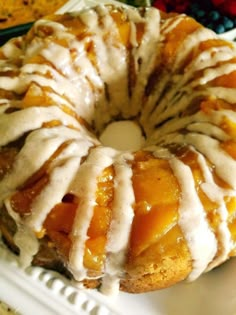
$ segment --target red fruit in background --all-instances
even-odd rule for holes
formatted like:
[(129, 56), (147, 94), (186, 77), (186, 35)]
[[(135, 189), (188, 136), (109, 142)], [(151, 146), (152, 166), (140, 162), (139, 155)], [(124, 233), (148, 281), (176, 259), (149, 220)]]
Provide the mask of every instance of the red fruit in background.
[(154, 0), (153, 4), (152, 5), (157, 8), (163, 11), (169, 12), (172, 11), (180, 13), (182, 13), (186, 12), (187, 9), (190, 4), (190, 0), (177, 0), (173, 1), (169, 0)]
[(155, 0), (152, 5), (162, 11), (165, 11), (166, 13), (167, 9), (166, 6), (165, 1), (157, 0)]
[(211, 1), (216, 8), (217, 9), (222, 13), (228, 15), (232, 16), (236, 16), (236, 0), (211, 0)]
[(187, 12), (186, 11), (189, 5), (189, 1), (175, 1), (176, 5), (175, 3), (175, 8), (176, 12), (181, 13)]
[[(185, 13), (188, 8), (193, 1), (187, 0), (154, 0), (152, 4), (155, 7), (163, 11), (170, 12), (170, 11), (174, 11), (180, 13)], [(216, 10), (218, 10), (223, 14), (230, 16), (236, 16), (236, 0), (211, 0), (212, 3)]]

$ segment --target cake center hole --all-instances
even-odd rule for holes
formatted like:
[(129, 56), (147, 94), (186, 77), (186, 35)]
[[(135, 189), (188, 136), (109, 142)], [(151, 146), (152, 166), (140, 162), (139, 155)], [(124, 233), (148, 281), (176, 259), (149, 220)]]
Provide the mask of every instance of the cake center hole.
[(132, 121), (127, 120), (125, 121), (118, 121), (110, 123), (104, 130), (101, 135), (100, 138), (101, 143), (105, 146), (108, 146), (118, 150), (127, 151), (125, 150), (135, 151), (141, 149), (144, 144), (145, 140), (140, 127), (138, 124)]

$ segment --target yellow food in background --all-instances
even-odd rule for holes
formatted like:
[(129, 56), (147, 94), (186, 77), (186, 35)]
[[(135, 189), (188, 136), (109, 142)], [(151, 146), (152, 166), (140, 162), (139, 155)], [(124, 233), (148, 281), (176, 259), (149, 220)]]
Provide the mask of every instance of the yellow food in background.
[(5, 1), (1, 0), (0, 3), (0, 29), (6, 28), (12, 26), (29, 22), (36, 20), (46, 15), (50, 14), (54, 12), (62, 6), (68, 0), (9, 0)]

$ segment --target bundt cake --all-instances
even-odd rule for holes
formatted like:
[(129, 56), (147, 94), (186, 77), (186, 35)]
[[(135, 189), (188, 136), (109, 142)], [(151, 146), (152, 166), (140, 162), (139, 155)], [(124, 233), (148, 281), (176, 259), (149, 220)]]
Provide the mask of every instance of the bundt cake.
[[(193, 19), (185, 15), (165, 14), (154, 8), (127, 8), (111, 5), (101, 5), (78, 13), (49, 16), (36, 22), (27, 35), (10, 40), (1, 48), (0, 106), (0, 227), (3, 239), (19, 257), (23, 266), (36, 265), (58, 270), (88, 287), (100, 287), (102, 292), (107, 293), (119, 290), (136, 293), (165, 288), (185, 279), (192, 281), (205, 272), (221, 264), (236, 253), (236, 53), (234, 45), (219, 38), (214, 32), (203, 27)], [(104, 129), (113, 121), (131, 121), (141, 128), (145, 141), (141, 148), (136, 150), (120, 150), (103, 145), (99, 139)]]

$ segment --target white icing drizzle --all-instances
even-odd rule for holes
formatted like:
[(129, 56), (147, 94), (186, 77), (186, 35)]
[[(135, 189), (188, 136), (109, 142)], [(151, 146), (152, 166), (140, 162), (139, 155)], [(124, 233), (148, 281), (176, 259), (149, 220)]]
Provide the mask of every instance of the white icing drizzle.
[[(146, 22), (145, 26), (145, 30), (140, 46), (133, 46), (133, 55), (135, 63), (135, 73), (139, 73), (136, 79), (135, 85), (132, 91), (131, 104), (127, 103), (127, 109), (131, 107), (129, 115), (132, 116), (137, 114), (139, 110), (139, 106), (138, 105), (143, 96), (150, 74), (153, 70), (155, 66), (157, 56), (154, 52), (157, 48), (160, 35), (160, 15), (158, 11), (152, 10), (147, 10), (144, 17)], [(148, 105), (143, 110), (143, 115), (148, 109)]]
[(41, 26), (43, 28), (46, 26), (50, 27), (54, 34), (56, 34), (58, 38), (72, 38), (70, 37), (74, 35), (71, 35), (68, 31), (67, 33), (67, 29), (63, 24), (50, 20), (41, 19), (37, 21), (36, 21), (34, 25), (35, 33), (36, 34), (38, 34), (40, 31)]
[(1, 115), (5, 113), (5, 112), (9, 107), (10, 106), (8, 101), (3, 99), (4, 100), (0, 100), (0, 113)]
[(162, 26), (162, 31), (163, 29), (162, 33), (163, 35), (167, 35), (167, 34), (172, 32), (186, 17), (183, 13), (182, 15), (179, 15), (172, 18), (170, 18), (166, 20), (165, 21)]
[(14, 242), (16, 246), (20, 249), (19, 264), (24, 268), (28, 267), (31, 263), (35, 254), (38, 252), (39, 248), (39, 243), (32, 229), (28, 228), (23, 224), (17, 224), (17, 231), (15, 235), (14, 236)]
[[(220, 142), (217, 140), (206, 134), (196, 133), (189, 133), (185, 135), (182, 135), (177, 132), (166, 135), (165, 140), (165, 144), (182, 144), (184, 143), (194, 147), (198, 151), (205, 155), (208, 160), (212, 162), (215, 166), (216, 174), (227, 183), (234, 189), (236, 184), (236, 179), (234, 175), (236, 170), (235, 160), (220, 147)], [(209, 124), (208, 127), (212, 128)]]
[(235, 88), (216, 87), (215, 87), (210, 87), (208, 88), (209, 94), (215, 95), (216, 98), (222, 99), (231, 104), (234, 104), (235, 102), (235, 97), (236, 95)]
[(212, 125), (212, 123), (208, 122), (193, 122), (191, 125), (187, 126), (187, 128), (186, 129), (193, 132), (197, 132), (201, 133), (202, 130), (204, 130), (205, 134), (213, 137), (214, 138), (219, 139), (223, 141), (229, 139), (229, 137), (220, 127)]
[[(175, 67), (173, 67), (173, 75), (169, 77), (166, 73), (162, 80), (163, 81), (156, 86), (160, 88), (156, 90), (157, 94), (152, 95), (152, 98), (158, 98), (163, 88), (168, 82), (167, 80), (172, 79), (173, 84), (166, 94), (162, 96), (155, 109), (150, 115), (146, 117), (146, 120), (140, 120), (145, 123), (148, 121), (149, 130), (145, 127), (147, 132), (155, 126), (164, 121), (169, 119), (173, 120), (173, 117), (177, 117), (179, 112), (184, 110), (191, 102), (193, 100), (204, 95), (214, 95), (214, 94), (220, 98), (224, 99), (230, 103), (234, 103), (235, 96), (235, 92), (233, 89), (215, 88), (208, 88), (203, 91), (199, 90), (199, 85), (197, 90), (192, 89), (195, 85), (194, 80), (191, 82), (192, 78), (194, 79), (196, 72), (202, 69), (213, 67), (221, 61), (233, 59), (234, 49), (233, 48), (223, 46), (218, 48), (210, 48), (207, 50), (202, 52), (187, 65), (183, 74), (176, 74), (176, 70), (181, 67), (182, 61), (186, 59), (183, 56), (183, 51), (189, 54), (192, 46), (192, 51), (198, 42), (210, 39), (215, 38), (214, 33), (206, 31), (204, 28), (200, 28), (191, 35), (187, 36), (181, 46), (180, 44), (175, 62)], [(200, 80), (207, 81), (206, 75), (208, 70), (206, 70), (203, 74), (196, 82), (200, 82)], [(213, 69), (215, 78), (221, 75), (224, 70), (220, 71)], [(227, 70), (230, 72), (235, 68), (234, 64), (228, 66)], [(222, 65), (222, 70), (227, 65)], [(198, 41), (194, 42), (198, 37)], [(151, 99), (152, 103), (155, 100)]]
[(12, 209), (10, 199), (6, 199), (5, 201), (5, 205), (7, 210), (10, 215), (14, 220), (17, 226), (17, 230), (14, 236), (14, 242), (16, 246), (20, 249), (19, 261), (20, 265), (24, 268), (28, 267), (31, 263), (34, 255), (38, 252), (39, 247), (39, 243), (36, 237), (34, 232), (29, 228), (23, 224), (18, 213), (17, 213)]
[[(97, 59), (97, 66), (102, 81), (104, 82), (103, 93), (100, 97), (96, 122), (100, 124), (96, 127), (99, 129), (102, 128), (101, 123), (105, 120), (110, 119), (110, 117), (118, 115), (121, 111), (120, 107), (125, 108), (124, 104), (128, 104), (128, 83), (126, 55), (126, 49), (119, 41), (119, 37), (118, 30), (112, 17), (108, 13), (108, 8), (102, 7), (98, 7), (100, 19), (95, 19), (91, 27), (89, 24), (90, 20), (86, 21), (83, 17), (83, 22), (88, 26), (94, 34), (92, 38)], [(104, 40), (104, 36), (111, 28), (114, 35)], [(117, 67), (117, 60), (119, 60), (119, 67)], [(106, 94), (108, 94), (109, 101), (107, 101)], [(110, 112), (107, 118), (106, 112)], [(117, 80), (120, 81), (118, 85), (116, 84)], [(103, 122), (107, 124), (107, 121)]]
[(111, 148), (101, 147), (92, 149), (86, 161), (81, 165), (75, 178), (70, 187), (70, 191), (78, 197), (79, 201), (78, 209), (77, 209), (71, 235), (72, 243), (72, 247), (70, 251), (69, 268), (77, 280), (80, 280), (86, 277), (86, 271), (83, 262), (85, 242), (87, 239), (87, 233), (93, 214), (93, 210), (96, 203), (96, 195), (97, 185), (96, 178), (100, 175), (105, 168), (113, 164), (113, 158), (117, 152)]
[[(41, 55), (58, 69), (63, 75), (60, 75), (50, 67), (50, 71), (51, 71), (53, 75), (53, 79), (50, 85), (54, 91), (62, 91), (60, 92), (63, 96), (65, 94), (70, 101), (76, 106), (77, 113), (91, 123), (92, 117), (94, 110), (92, 104), (94, 100), (92, 95), (91, 86), (88, 80), (87, 80), (84, 71), (81, 76), (74, 66), (77, 65), (79, 68), (82, 63), (81, 59), (79, 64), (74, 63), (71, 57), (70, 51), (66, 48), (54, 43), (52, 43), (41, 51)], [(57, 84), (55, 87), (53, 86), (55, 79), (55, 75)], [(43, 65), (43, 70), (45, 67), (45, 73), (49, 69)], [(35, 69), (35, 71), (39, 71), (38, 66)], [(83, 98), (81, 98), (81, 94), (83, 94)]]
[(116, 158), (114, 166), (115, 171), (114, 194), (112, 218), (108, 234), (108, 239), (106, 247), (106, 254), (107, 256), (105, 266), (105, 276), (102, 283), (102, 292), (108, 295), (112, 295), (119, 291), (119, 280), (123, 273), (123, 267), (125, 263), (131, 229), (134, 213), (132, 205), (134, 204), (135, 198), (132, 183), (132, 168), (123, 160), (133, 159), (132, 155), (122, 154), (120, 157)]
[(178, 223), (183, 233), (188, 245), (193, 261), (193, 269), (188, 277), (188, 281), (193, 281), (203, 273), (216, 254), (217, 248), (217, 244), (214, 233), (209, 228), (206, 218), (206, 214), (200, 201), (196, 191), (193, 176), (190, 168), (186, 165), (176, 158), (172, 158), (169, 162), (172, 169), (177, 179), (181, 189), (181, 196), (179, 208), (179, 218)]
[[(19, 153), (14, 163), (10, 172), (1, 180), (0, 185), (0, 202), (2, 202), (6, 196), (13, 192), (16, 188), (20, 186), (38, 170), (65, 141), (76, 139), (83, 139), (83, 135), (79, 132), (72, 129), (67, 128), (63, 126), (47, 129), (42, 128), (34, 131), (30, 133), (26, 140), (25, 144)], [(91, 140), (90, 146), (93, 144)], [(42, 150), (38, 150), (39, 147)], [(24, 172), (21, 172), (23, 168)], [(27, 168), (24, 166), (27, 165)]]
[(202, 28), (198, 28), (198, 29), (188, 36), (185, 39), (178, 50), (177, 55), (175, 60), (174, 69), (175, 72), (178, 69), (175, 69), (181, 67), (183, 62), (185, 61), (189, 54), (198, 44), (204, 40), (212, 39), (216, 38), (216, 34), (212, 31), (209, 29)]
[(220, 217), (220, 222), (217, 228), (217, 236), (220, 247), (220, 251), (213, 260), (208, 267), (207, 270), (209, 270), (217, 266), (222, 263), (227, 259), (232, 247), (231, 235), (229, 230), (227, 221), (228, 217), (228, 211), (224, 201), (224, 197), (229, 196), (235, 196), (235, 192), (221, 188), (215, 184), (212, 174), (206, 162), (206, 160), (201, 154), (197, 154), (198, 162), (202, 172), (205, 179), (205, 182), (201, 184), (201, 188), (208, 198), (212, 201), (218, 204), (217, 212)]
[[(8, 114), (3, 113), (0, 117), (0, 134), (2, 135), (0, 139), (0, 145), (3, 146), (19, 138), (29, 131), (34, 130), (41, 127), (43, 123), (49, 122), (53, 120), (58, 120), (64, 125), (70, 125), (75, 127), (79, 129), (82, 128), (76, 119), (63, 112), (56, 106), (51, 106), (49, 107), (32, 107), (24, 109)], [(17, 125), (17, 128), (14, 127)]]
[(36, 231), (41, 231), (43, 222), (46, 220), (47, 215), (56, 204), (61, 202), (62, 198), (69, 192), (69, 187), (79, 168), (81, 159), (84, 156), (88, 153), (89, 144), (84, 141), (76, 141), (78, 142), (73, 142), (57, 157), (56, 161), (56, 165), (53, 169), (50, 175), (49, 183), (42, 191), (34, 200), (33, 204), (31, 205), (32, 209), (31, 216), (26, 219), (26, 224)]
[(14, 40), (10, 40), (12, 41), (7, 42), (7, 44), (3, 45), (1, 49), (2, 52), (6, 58), (13, 60), (15, 60), (22, 56), (22, 48), (21, 50), (18, 44), (17, 46)]
[(220, 142), (206, 135), (200, 134), (195, 134), (191, 133), (186, 135), (185, 139), (192, 145), (200, 152), (206, 156), (215, 166), (216, 171), (217, 175), (221, 178), (227, 183), (234, 189), (236, 188), (236, 176), (235, 178), (236, 170), (236, 164), (234, 159), (229, 155), (220, 147)]
[(233, 49), (228, 46), (223, 46), (219, 47), (212, 47), (208, 49), (203, 51), (190, 62), (185, 69), (185, 73), (184, 75), (186, 76), (190, 74), (192, 75), (193, 72), (197, 71), (214, 66), (216, 66), (219, 61), (223, 62), (224, 61), (228, 61), (233, 58), (232, 57), (232, 50)]
[(204, 85), (210, 81), (214, 79), (223, 75), (226, 75), (234, 71), (236, 71), (236, 64), (227, 63), (220, 66), (219, 66), (215, 69), (208, 69), (204, 70), (204, 72), (203, 76), (199, 79), (195, 81), (193, 81), (191, 85), (194, 87), (195, 86)]

